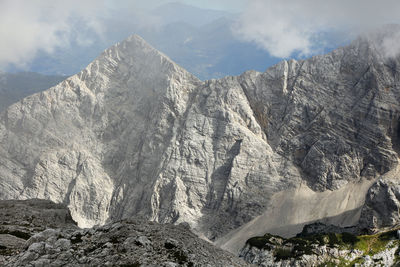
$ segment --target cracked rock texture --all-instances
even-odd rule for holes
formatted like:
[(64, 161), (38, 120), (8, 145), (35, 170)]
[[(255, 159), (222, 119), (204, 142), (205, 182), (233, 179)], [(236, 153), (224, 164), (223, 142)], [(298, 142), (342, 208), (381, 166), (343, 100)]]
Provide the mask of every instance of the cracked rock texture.
[(27, 240), (36, 234), (48, 228), (60, 228), (77, 230), (78, 228), (67, 207), (62, 204), (56, 204), (48, 200), (31, 199), (27, 200), (0, 200), (0, 266), (4, 263), (1, 255), (8, 256), (18, 254), (24, 247), (26, 240)]
[[(378, 39), (372, 35), (361, 37), (348, 46), (304, 61), (286, 60), (261, 73), (250, 71), (238, 76), (202, 82), (154, 49), (138, 36), (134, 36), (108, 49), (81, 72), (46, 91), (30, 96), (11, 106), (0, 114), (0, 199), (43, 198), (68, 205), (74, 218), (81, 228), (138, 215), (157, 222), (168, 223), (188, 222), (194, 230), (212, 240), (249, 221), (270, 208), (269, 203), (275, 193), (299, 187), (303, 180), (314, 191), (337, 190), (348, 184), (374, 179), (391, 170), (398, 164), (398, 153), (400, 149), (399, 114), (399, 57), (389, 59), (380, 51)], [(391, 31), (398, 31), (398, 27), (392, 27)]]
[(25, 244), (25, 248), (20, 254), (8, 258), (5, 266), (137, 266), (163, 266), (167, 267), (178, 266), (247, 266), (247, 264), (230, 253), (226, 252), (199, 238), (183, 225), (160, 224), (141, 220), (128, 219), (123, 221), (83, 230), (48, 229), (33, 236)]
[(385, 227), (389, 227), (400, 224), (399, 210), (400, 204), (400, 181), (398, 180), (380, 179), (370, 188), (367, 194), (365, 203), (363, 207), (359, 224), (359, 228), (363, 229), (367, 229), (373, 232)]
[(184, 266), (248, 266), (245, 262), (201, 239), (191, 232), (187, 224), (174, 225), (151, 222), (141, 219), (129, 219), (87, 229), (79, 229), (71, 217), (66, 205), (56, 204), (50, 201), (33, 199), (34, 200), (14, 200), (0, 201), (0, 266), (163, 266), (167, 267)]

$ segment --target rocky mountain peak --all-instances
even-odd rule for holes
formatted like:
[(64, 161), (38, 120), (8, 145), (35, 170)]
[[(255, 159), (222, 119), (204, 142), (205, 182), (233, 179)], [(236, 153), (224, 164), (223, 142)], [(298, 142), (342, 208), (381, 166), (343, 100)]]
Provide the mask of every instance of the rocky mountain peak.
[[(159, 51), (154, 48), (138, 35), (135, 34), (122, 41), (112, 46), (104, 51), (97, 59), (101, 61), (113, 61), (114, 64), (124, 63), (132, 67), (136, 65), (140, 65), (142, 67), (153, 67), (152, 72), (168, 72), (176, 71), (180, 68), (170, 59), (165, 55)], [(123, 72), (127, 71), (124, 69), (119, 69)]]
[(368, 44), (358, 41), (327, 54), (300, 61), (283, 61), (263, 73), (247, 72), (240, 76), (202, 82), (146, 43), (143, 39), (135, 35), (108, 49), (80, 73), (44, 92), (30, 96), (11, 106), (0, 117), (0, 198), (42, 198), (66, 204), (81, 228), (136, 216), (163, 223), (188, 222), (194, 230), (213, 240), (244, 224), (253, 230), (240, 235), (234, 245), (240, 247), (257, 226), (262, 225), (258, 230), (264, 232), (273, 229), (277, 234), (293, 232), (313, 220), (331, 218), (327, 223), (348, 226), (358, 221), (368, 188), (378, 178), (395, 169), (398, 163), (399, 141), (400, 93), (397, 57), (389, 61), (381, 61)]

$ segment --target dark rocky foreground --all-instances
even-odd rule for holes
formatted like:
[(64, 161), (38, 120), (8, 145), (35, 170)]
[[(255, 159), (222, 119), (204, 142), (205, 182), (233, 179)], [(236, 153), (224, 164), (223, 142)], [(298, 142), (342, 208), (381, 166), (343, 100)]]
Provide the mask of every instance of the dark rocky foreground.
[(5, 259), (1, 257), (6, 257), (17, 254), (24, 248), (26, 240), (27, 240), (36, 234), (48, 228), (59, 228), (78, 229), (75, 222), (74, 222), (68, 209), (63, 204), (56, 204), (47, 200), (32, 199), (30, 200), (4, 200), (0, 201), (0, 257), (0, 263), (4, 263)]
[(168, 224), (164, 225), (139, 219), (129, 219), (87, 229), (79, 229), (73, 221), (67, 208), (61, 204), (55, 204), (50, 201), (33, 199), (21, 201), (15, 200), (0, 201), (0, 255), (0, 265), (9, 266), (114, 266), (248, 266), (243, 261), (203, 240), (192, 233), (186, 224), (176, 225)]

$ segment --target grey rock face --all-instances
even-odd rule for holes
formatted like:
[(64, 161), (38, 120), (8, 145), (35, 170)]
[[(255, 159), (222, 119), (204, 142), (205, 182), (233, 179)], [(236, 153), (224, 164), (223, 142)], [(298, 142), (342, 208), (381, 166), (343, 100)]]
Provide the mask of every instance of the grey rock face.
[(358, 234), (358, 230), (357, 226), (349, 227), (341, 227), (333, 225), (327, 225), (323, 223), (319, 222), (314, 223), (310, 224), (304, 226), (302, 231), (298, 234), (295, 236), (300, 237), (305, 237), (313, 235), (322, 234), (335, 233), (339, 234), (343, 233)]
[(378, 180), (369, 190), (366, 199), (362, 212), (359, 224), (359, 226), (362, 230), (364, 228), (373, 231), (379, 230), (380, 228), (389, 227), (400, 224), (399, 210), (400, 204), (400, 181), (396, 180)]
[(394, 168), (398, 164), (399, 139), (399, 58), (385, 58), (369, 39), (361, 38), (350, 45), (323, 56), (317, 56), (305, 61), (284, 61), (262, 73), (250, 71), (239, 76), (201, 82), (144, 42), (140, 37), (133, 36), (107, 50), (84, 70), (45, 92), (28, 97), (10, 107), (0, 115), (0, 198), (44, 198), (67, 204), (74, 218), (82, 228), (136, 215), (159, 222), (170, 223), (188, 222), (197, 231), (212, 239), (219, 237), (257, 216), (267, 209), (271, 196), (276, 192), (297, 187), (304, 181), (315, 190), (335, 190), (348, 183), (374, 178)]
[[(46, 198), (67, 204), (79, 226), (86, 227), (112, 220), (138, 215), (160, 222), (188, 222), (197, 230), (212, 238), (230, 230), (257, 215), (266, 207), (270, 193), (295, 185), (301, 179), (296, 169), (291, 163), (272, 151), (254, 115), (238, 79), (233, 77), (203, 83), (148, 45), (140, 37), (134, 36), (106, 51), (83, 71), (45, 92), (31, 96), (12, 106), (1, 114), (0, 133), (1, 165), (2, 181), (1, 198)], [(256, 73), (241, 78), (242, 82), (252, 79)]]
[(398, 64), (398, 58), (389, 60), (382, 57), (369, 40), (359, 39), (347, 47), (339, 49), (327, 55), (314, 57), (308, 60), (300, 62), (290, 61), (279, 64), (260, 76), (259, 81), (252, 91), (259, 93), (249, 94), (251, 99), (257, 99), (267, 115), (264, 129), (270, 144), (279, 154), (286, 155), (302, 169), (304, 177), (312, 188), (320, 190), (335, 189), (350, 181), (355, 181), (361, 178), (373, 178), (378, 174), (383, 174), (397, 165), (397, 156), (396, 150), (398, 119), (398, 77), (389, 66)]

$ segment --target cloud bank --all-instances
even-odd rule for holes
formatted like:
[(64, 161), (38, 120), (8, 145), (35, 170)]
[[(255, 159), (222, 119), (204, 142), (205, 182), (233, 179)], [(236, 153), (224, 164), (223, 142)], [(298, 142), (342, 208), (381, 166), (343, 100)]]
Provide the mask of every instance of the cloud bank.
[[(400, 17), (398, 12), (400, 9), (400, 1), (396, 0), (315, 0), (247, 0), (247, 6), (233, 29), (237, 36), (243, 40), (254, 42), (274, 56), (284, 58), (289, 57), (296, 53), (306, 56), (320, 52), (319, 49), (324, 46), (325, 41), (320, 35), (322, 32), (335, 31), (345, 32), (352, 37), (366, 30), (369, 30), (384, 24), (400, 22)], [(391, 54), (400, 52), (400, 40), (395, 37), (386, 41), (386, 46), (391, 49)], [(395, 48), (391, 47), (396, 44)]]
[[(60, 52), (72, 44), (80, 46), (90, 46), (101, 38), (107, 38), (106, 34), (114, 30), (109, 27), (120, 27), (129, 29), (132, 25), (141, 27), (158, 28), (162, 22), (160, 18), (151, 14), (151, 10), (161, 5), (171, 2), (176, 2), (177, 0), (100, 0), (70, 0), (66, 1), (56, 0), (0, 0), (0, 70), (12, 64), (19, 69), (26, 67), (35, 56), (41, 51), (50, 54), (60, 48)], [(206, 3), (193, 0), (181, 0), (180, 2), (191, 4), (196, 3), (199, 7), (207, 8)], [(214, 0), (214, 6), (217, 4), (221, 5), (233, 3), (227, 0)], [(231, 0), (238, 3), (244, 0)], [(107, 26), (112, 22), (112, 26)]]
[[(10, 64), (18, 66), (23, 66), (33, 58), (39, 50), (50, 53), (58, 47), (68, 46), (72, 39), (80, 45), (90, 45), (91, 41), (87, 38), (86, 33), (92, 30), (101, 36), (102, 27), (97, 15), (102, 14), (102, 1), (90, 0), (79, 1), (77, 0), (61, 1), (49, 0), (31, 0), (27, 1), (19, 0), (0, 0), (0, 67)], [(77, 28), (76, 21), (80, 22), (79, 28)]]
[[(204, 8), (211, 7), (229, 10), (243, 9), (236, 23), (232, 29), (236, 37), (243, 41), (254, 42), (274, 56), (280, 58), (287, 58), (293, 56), (307, 56), (322, 52), (329, 42), (325, 33), (334, 32), (345, 32), (347, 38), (351, 39), (363, 31), (372, 29), (380, 25), (390, 23), (400, 23), (400, 0), (394, 0), (242, 0), (215, 0), (211, 1), (181, 0), (181, 2)], [(26, 66), (39, 52), (52, 53), (59, 48), (63, 49), (72, 44), (80, 46), (90, 46), (104, 36), (113, 32), (113, 27), (126, 28), (128, 32), (132, 27), (147, 27), (156, 28), (162, 24), (162, 20), (150, 12), (153, 8), (177, 0), (115, 0), (71, 0), (67, 1), (51, 0), (0, 0), (0, 69), (5, 68), (10, 65), (14, 65), (20, 68)], [(395, 34), (388, 39), (387, 35), (381, 44), (387, 56), (393, 56), (398, 55), (400, 51), (400, 34)]]

